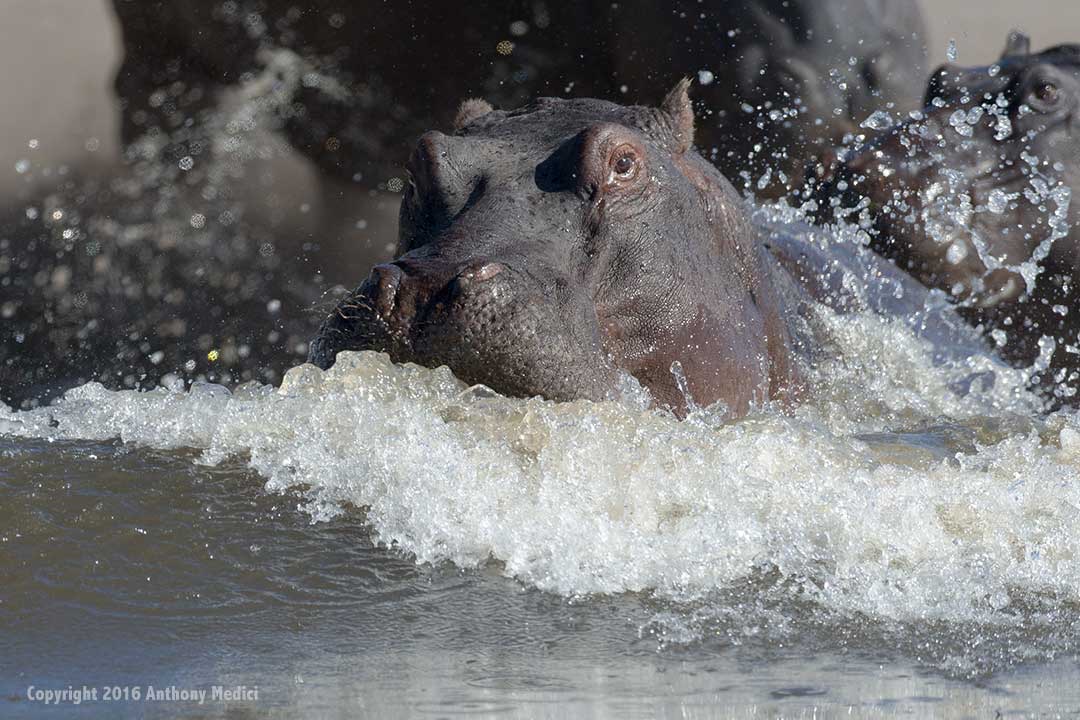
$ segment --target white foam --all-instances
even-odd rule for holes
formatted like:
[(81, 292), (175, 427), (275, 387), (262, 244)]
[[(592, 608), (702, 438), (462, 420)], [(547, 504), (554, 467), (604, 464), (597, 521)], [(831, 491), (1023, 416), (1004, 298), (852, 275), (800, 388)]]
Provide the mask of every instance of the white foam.
[[(375, 353), (347, 353), (325, 374), (310, 365), (292, 369), (279, 389), (249, 384), (234, 392), (201, 384), (188, 391), (112, 392), (92, 383), (70, 392), (57, 406), (24, 412), (0, 410), (0, 435), (54, 438), (114, 439), (155, 448), (198, 447), (206, 464), (245, 454), (272, 491), (304, 485), (312, 521), (328, 520), (346, 503), (365, 507), (379, 540), (412, 553), (421, 562), (451, 561), (467, 568), (496, 559), (509, 575), (538, 588), (568, 595), (653, 590), (660, 596), (685, 599), (723, 589), (765, 567), (807, 584), (809, 595), (830, 609), (890, 619), (992, 620), (1015, 593), (1050, 592), (1077, 600), (1080, 583), (1080, 423), (1072, 414), (1032, 420), (1033, 401), (1006, 377), (961, 399), (947, 388), (971, 368), (934, 367), (929, 352), (904, 326), (867, 317), (833, 319), (838, 344), (848, 355), (815, 370), (816, 394), (794, 415), (767, 409), (726, 425), (706, 409), (684, 422), (635, 402), (569, 403), (509, 399), (462, 385), (447, 371), (395, 365)], [(940, 427), (909, 436), (894, 431), (934, 425)]]

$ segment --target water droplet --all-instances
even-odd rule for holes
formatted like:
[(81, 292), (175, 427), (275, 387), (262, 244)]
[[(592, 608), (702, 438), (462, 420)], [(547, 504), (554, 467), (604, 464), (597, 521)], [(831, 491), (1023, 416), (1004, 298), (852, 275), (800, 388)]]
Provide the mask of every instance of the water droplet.
[(995, 140), (1002, 141), (1008, 138), (1012, 133), (1012, 126), (1011, 121), (1007, 115), (1003, 114), (998, 114), (995, 125)]
[(1001, 214), (1007, 209), (1009, 201), (1009, 194), (1000, 189), (996, 188), (990, 192), (987, 201), (987, 206), (990, 211), (996, 214)]
[(891, 114), (880, 110), (873, 113), (860, 124), (860, 127), (876, 130), (885, 130), (891, 127), (895, 124)]
[(949, 123), (957, 133), (965, 137), (971, 137), (973, 133), (971, 126), (968, 123), (968, 114), (962, 109), (958, 109), (949, 117)]
[(698, 71), (697, 75), (699, 84), (703, 85), (703, 86), (711, 84), (715, 78), (714, 73), (708, 70), (703, 69)]
[(185, 156), (180, 160), (178, 164), (180, 169), (184, 171), (188, 171), (192, 169), (194, 165), (194, 159), (190, 156)]
[(759, 190), (763, 190), (768, 187), (772, 179), (772, 168), (766, 168), (764, 174), (758, 179), (757, 187)]
[(949, 62), (956, 62), (958, 57), (957, 46), (955, 38), (951, 38), (948, 42), (946, 52), (946, 56)]
[(948, 248), (946, 252), (946, 260), (949, 264), (956, 265), (963, 261), (969, 255), (967, 245), (961, 241), (954, 241)]

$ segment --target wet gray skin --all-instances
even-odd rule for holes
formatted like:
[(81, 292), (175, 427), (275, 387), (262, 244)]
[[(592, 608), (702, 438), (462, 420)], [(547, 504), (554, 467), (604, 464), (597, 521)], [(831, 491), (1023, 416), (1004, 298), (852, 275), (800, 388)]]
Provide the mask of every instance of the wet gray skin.
[(817, 189), (821, 219), (860, 215), (872, 235), (874, 249), (893, 259), (927, 285), (951, 293), (965, 318), (995, 336), (1006, 359), (1028, 366), (1042, 354), (1041, 363), (1049, 366), (1040, 379), (1061, 399), (1074, 396), (1080, 357), (1072, 348), (1078, 345), (1077, 282), (1080, 271), (1076, 204), (1069, 201), (1080, 185), (1080, 139), (1075, 126), (1080, 103), (1080, 45), (1058, 46), (1032, 55), (1027, 37), (1013, 33), (1000, 60), (992, 66), (968, 68), (945, 65), (932, 76), (926, 94), (926, 108), (921, 115), (880, 135), (828, 168), (820, 168), (821, 183)]
[[(619, 370), (631, 374), (662, 404), (683, 412), (688, 396), (701, 406), (724, 401), (733, 416), (743, 415), (754, 402), (794, 402), (802, 391), (798, 359), (813, 353), (815, 342), (798, 318), (813, 294), (841, 311), (851, 309), (824, 268), (857, 265), (857, 259), (833, 257), (776, 228), (764, 233), (750, 221), (744, 202), (715, 168), (692, 149), (693, 117), (685, 81), (657, 108), (619, 106), (605, 101), (543, 99), (514, 112), (496, 111), (478, 100), (464, 104), (455, 136), (430, 131), (421, 138), (409, 163), (411, 182), (402, 203), (398, 260), (375, 267), (370, 276), (330, 314), (311, 347), (310, 361), (326, 369), (340, 350), (385, 350), (394, 361), (448, 366), (467, 383), (483, 383), (504, 394), (561, 400), (610, 398)], [(856, 270), (861, 278), (902, 276), (879, 259), (880, 267)], [(686, 379), (682, 389), (672, 365), (678, 362)], [(879, 289), (882, 297), (897, 297), (895, 285)], [(902, 295), (911, 303), (921, 296), (914, 291)], [(893, 314), (913, 314), (906, 305)]]

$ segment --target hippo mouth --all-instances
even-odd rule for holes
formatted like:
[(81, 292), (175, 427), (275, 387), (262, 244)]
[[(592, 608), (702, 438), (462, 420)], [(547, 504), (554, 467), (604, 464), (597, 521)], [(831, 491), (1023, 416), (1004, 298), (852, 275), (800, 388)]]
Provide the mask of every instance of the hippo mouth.
[(502, 262), (471, 261), (455, 272), (419, 275), (415, 264), (402, 261), (376, 266), (367, 280), (340, 302), (322, 326), (311, 346), (309, 361), (324, 369), (331, 367), (337, 353), (346, 350), (369, 350), (387, 353), (394, 362), (409, 362), (433, 368), (446, 365), (465, 383), (485, 385), (502, 394), (517, 397), (542, 396), (550, 400), (603, 399), (612, 395), (616, 373), (600, 345), (595, 314), (571, 310), (568, 303), (544, 301), (536, 280)]

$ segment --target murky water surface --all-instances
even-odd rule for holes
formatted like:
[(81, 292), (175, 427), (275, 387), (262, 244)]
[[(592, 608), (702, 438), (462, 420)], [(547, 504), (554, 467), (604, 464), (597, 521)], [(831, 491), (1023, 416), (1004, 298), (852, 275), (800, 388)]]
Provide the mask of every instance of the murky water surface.
[[(999, 710), (1074, 713), (1080, 706), (1076, 640), (1080, 629), (1080, 418), (1069, 412), (1043, 414), (1020, 374), (984, 357), (945, 363), (904, 324), (865, 316), (821, 316), (844, 360), (823, 360), (812, 372), (813, 397), (794, 414), (766, 407), (735, 423), (706, 408), (683, 422), (652, 408), (630, 381), (620, 402), (563, 404), (507, 399), (460, 384), (448, 371), (394, 365), (375, 353), (347, 354), (327, 373), (301, 365), (279, 386), (112, 392), (92, 383), (72, 391), (55, 406), (28, 411), (0, 410), (0, 672), (5, 716), (43, 716), (52, 710), (27, 698), (27, 686), (258, 687), (258, 699), (229, 702), (123, 702), (107, 706), (109, 715), (243, 716), (274, 711), (285, 717), (435, 715), (564, 716), (568, 709), (601, 717), (704, 717), (722, 708), (747, 716), (847, 713), (986, 716)], [(97, 718), (104, 705), (86, 702), (64, 711)]]

